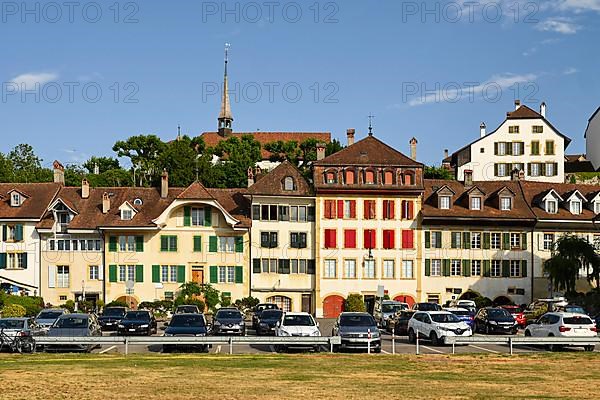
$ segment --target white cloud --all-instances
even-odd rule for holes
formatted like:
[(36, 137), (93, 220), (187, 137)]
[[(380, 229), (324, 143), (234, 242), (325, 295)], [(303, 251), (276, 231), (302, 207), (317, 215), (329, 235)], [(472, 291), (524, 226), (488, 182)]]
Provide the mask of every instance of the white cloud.
[(15, 77), (8, 82), (13, 83), (18, 86), (19, 90), (35, 90), (37, 84), (41, 86), (49, 82), (54, 81), (58, 79), (58, 74), (52, 73), (27, 73)]
[[(464, 84), (458, 87), (455, 84), (447, 85), (442, 89), (419, 94), (414, 98), (408, 101), (408, 105), (412, 107), (431, 103), (450, 102), (455, 102), (463, 100), (478, 99), (493, 97), (499, 89), (504, 90), (516, 84), (530, 83), (537, 79), (537, 75), (533, 74), (527, 74), (517, 75), (519, 74), (505, 73), (507, 74), (495, 75), (482, 83), (468, 84)], [(398, 104), (391, 107), (398, 108)]]
[(576, 73), (580, 71), (578, 69), (573, 67), (569, 67), (563, 71), (563, 75), (571, 75)]
[(540, 31), (547, 31), (564, 34), (575, 34), (582, 27), (574, 23), (572, 19), (564, 17), (556, 17), (554, 18), (549, 18), (543, 21), (536, 25), (536, 29)]
[(555, 7), (560, 10), (568, 10), (576, 12), (580, 12), (593, 11), (600, 12), (600, 0), (558, 0), (553, 2)]

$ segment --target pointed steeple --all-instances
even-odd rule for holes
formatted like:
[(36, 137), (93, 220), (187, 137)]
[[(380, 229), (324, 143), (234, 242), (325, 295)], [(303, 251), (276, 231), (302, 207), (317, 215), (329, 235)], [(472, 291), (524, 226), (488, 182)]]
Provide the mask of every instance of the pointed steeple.
[(233, 117), (231, 111), (229, 96), (228, 85), (228, 52), (230, 47), (230, 43), (225, 43), (225, 60), (224, 81), (223, 88), (222, 101), (220, 113), (218, 119), (218, 131), (221, 136), (226, 136), (232, 133), (232, 127)]

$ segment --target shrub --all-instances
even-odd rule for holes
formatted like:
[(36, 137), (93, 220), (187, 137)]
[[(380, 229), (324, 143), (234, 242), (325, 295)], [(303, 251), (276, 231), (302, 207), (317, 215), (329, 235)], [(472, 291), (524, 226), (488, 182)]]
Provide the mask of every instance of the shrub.
[(481, 308), (492, 306), (492, 300), (487, 297), (482, 296), (478, 296), (473, 299), (478, 309)]
[(111, 301), (111, 302), (105, 305), (104, 307), (124, 307), (129, 308), (129, 305), (126, 303), (122, 301)]
[(17, 295), (5, 295), (3, 299), (4, 305), (8, 305), (12, 304), (19, 305), (25, 308), (26, 312), (25, 316), (34, 316), (38, 314), (44, 307), (44, 303), (42, 298), (38, 297), (23, 296)]
[(95, 307), (93, 302), (91, 301), (81, 301), (79, 302), (78, 303), (78, 311), (84, 313), (89, 313), (94, 311)]
[(75, 302), (72, 300), (67, 300), (64, 304), (59, 307), (62, 308), (66, 309), (71, 313), (73, 313), (75, 308)]
[(235, 301), (235, 306), (239, 309), (244, 312), (246, 312), (252, 309), (261, 302), (260, 301), (260, 300), (251, 296), (245, 298), (239, 299)]
[(351, 312), (366, 312), (366, 307), (362, 295), (358, 294), (351, 294), (344, 300), (344, 311)]
[(0, 313), (4, 319), (5, 318), (24, 317), (26, 314), (26, 308), (18, 304), (6, 304), (2, 309)]

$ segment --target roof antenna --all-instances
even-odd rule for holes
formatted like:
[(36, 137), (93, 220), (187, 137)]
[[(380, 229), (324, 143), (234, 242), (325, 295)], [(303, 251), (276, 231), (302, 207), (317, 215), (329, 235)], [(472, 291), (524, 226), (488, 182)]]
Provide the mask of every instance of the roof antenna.
[(368, 129), (369, 131), (368, 135), (371, 136), (373, 136), (373, 130), (372, 121), (375, 117), (375, 116), (371, 114), (368, 116), (369, 120), (369, 125)]

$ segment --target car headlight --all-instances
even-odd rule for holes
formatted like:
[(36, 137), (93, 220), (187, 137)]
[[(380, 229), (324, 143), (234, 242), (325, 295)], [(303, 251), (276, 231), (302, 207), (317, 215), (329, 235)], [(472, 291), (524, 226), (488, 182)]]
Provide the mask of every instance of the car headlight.
[(214, 324), (214, 326), (219, 326), (222, 324), (218, 321), (215, 321)]
[(279, 332), (280, 336), (290, 336), (292, 335), (288, 332), (284, 330), (280, 330)]
[(173, 334), (169, 333), (165, 333), (164, 336), (166, 337), (170, 337), (175, 336)]
[(380, 333), (378, 332), (372, 332), (371, 334), (371, 338), (378, 338), (380, 337)]
[(119, 324), (118, 327), (120, 328), (124, 328), (125, 326), (121, 324)]
[(313, 331), (311, 335), (312, 336), (321, 336), (321, 334), (319, 330), (315, 330), (317, 331)]
[(492, 320), (488, 322), (492, 325), (497, 325), (497, 322)]
[(204, 333), (200, 333), (195, 335), (197, 337), (203, 337), (206, 335)]
[(149, 324), (144, 324), (139, 327), (141, 328), (148, 328), (149, 326)]
[(448, 331), (448, 328), (444, 326), (439, 326), (439, 328), (438, 326), (439, 330), (444, 331)]

